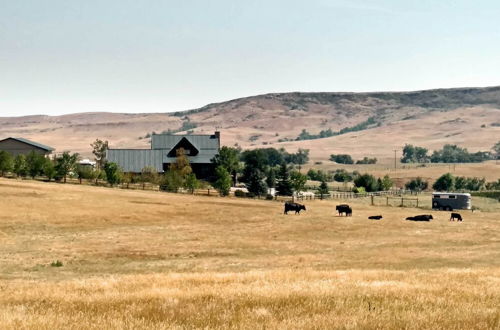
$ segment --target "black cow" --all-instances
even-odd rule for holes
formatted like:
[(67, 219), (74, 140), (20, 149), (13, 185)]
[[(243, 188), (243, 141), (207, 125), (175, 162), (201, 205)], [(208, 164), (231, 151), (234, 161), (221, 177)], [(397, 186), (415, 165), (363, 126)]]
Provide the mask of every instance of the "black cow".
[(457, 220), (458, 221), (463, 221), (462, 216), (458, 213), (451, 213), (450, 221), (455, 221), (456, 218)]
[(382, 215), (378, 215), (376, 216), (369, 216), (368, 219), (375, 220), (379, 220), (383, 218)]
[(345, 204), (341, 204), (336, 206), (336, 210), (339, 214), (339, 216), (342, 216), (342, 213), (345, 213), (346, 216), (352, 216), (352, 209), (349, 205)]
[(417, 221), (429, 221), (433, 219), (433, 216), (431, 215), (416, 215), (418, 216), (408, 217), (407, 216), (406, 220)]
[(301, 209), (302, 210), (306, 211), (306, 206), (298, 203), (286, 202), (284, 205), (284, 214), (288, 214), (288, 211), (295, 211), (295, 214), (300, 214)]

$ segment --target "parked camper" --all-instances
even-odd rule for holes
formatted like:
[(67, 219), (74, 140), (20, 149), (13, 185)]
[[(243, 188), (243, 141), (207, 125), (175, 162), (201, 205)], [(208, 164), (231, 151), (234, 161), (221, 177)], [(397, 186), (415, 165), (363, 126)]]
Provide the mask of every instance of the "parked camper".
[(432, 198), (432, 208), (435, 209), (446, 210), (450, 211), (458, 209), (471, 209), (471, 195), (468, 193), (454, 193), (438, 192), (434, 192)]

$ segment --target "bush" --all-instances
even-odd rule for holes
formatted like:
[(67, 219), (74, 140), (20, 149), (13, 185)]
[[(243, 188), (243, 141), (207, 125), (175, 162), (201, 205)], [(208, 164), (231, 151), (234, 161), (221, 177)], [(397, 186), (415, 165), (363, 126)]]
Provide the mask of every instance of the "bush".
[(339, 154), (337, 155), (334, 154), (330, 155), (330, 160), (340, 164), (353, 164), (354, 162), (351, 156), (347, 154)]
[(364, 187), (354, 187), (352, 191), (355, 193), (366, 193), (366, 191)]
[(355, 186), (359, 188), (359, 187), (363, 187), (367, 192), (371, 192), (378, 191), (379, 189), (379, 185), (376, 178), (375, 177), (369, 174), (363, 174), (355, 179), (354, 182)]
[(405, 188), (414, 191), (422, 191), (428, 188), (428, 183), (427, 181), (423, 181), (422, 178), (418, 177), (414, 179), (413, 179), (405, 184)]
[(246, 193), (242, 190), (239, 189), (234, 192), (235, 197), (246, 197)]
[(270, 194), (267, 194), (266, 196), (266, 200), (273, 200), (274, 198), (274, 196)]
[(454, 189), (455, 185), (455, 180), (452, 174), (448, 173), (446, 173), (437, 179), (435, 183), (433, 185), (433, 189), (437, 191), (442, 191), (442, 192), (455, 190)]
[(55, 261), (54, 260), (51, 264), (51, 267), (62, 267), (63, 265), (62, 261), (58, 260)]

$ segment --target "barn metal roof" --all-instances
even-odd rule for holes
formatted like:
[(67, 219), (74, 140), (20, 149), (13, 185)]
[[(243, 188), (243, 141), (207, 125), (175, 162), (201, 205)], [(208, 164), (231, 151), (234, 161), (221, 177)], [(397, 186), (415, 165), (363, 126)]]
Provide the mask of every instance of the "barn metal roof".
[(188, 140), (199, 152), (196, 156), (188, 156), (189, 162), (193, 164), (206, 164), (210, 163), (212, 158), (218, 154), (220, 146), (220, 141), (218, 137), (214, 135), (179, 135), (153, 134), (151, 141), (151, 149), (108, 149), (106, 157), (108, 161), (116, 163), (126, 172), (130, 172), (137, 173), (141, 172), (144, 167), (149, 166), (153, 167), (159, 172), (163, 172), (163, 164), (169, 164), (176, 161), (176, 157), (169, 157), (168, 154), (184, 138)]
[(106, 157), (109, 162), (113, 162), (119, 165), (124, 172), (140, 173), (145, 167), (149, 166), (155, 168), (157, 172), (163, 172), (163, 158), (164, 150), (132, 149), (108, 149)]
[(34, 146), (47, 151), (54, 151), (55, 149), (51, 147), (23, 138), (17, 137), (11, 137), (1, 140), (0, 141), (1, 142), (11, 139)]

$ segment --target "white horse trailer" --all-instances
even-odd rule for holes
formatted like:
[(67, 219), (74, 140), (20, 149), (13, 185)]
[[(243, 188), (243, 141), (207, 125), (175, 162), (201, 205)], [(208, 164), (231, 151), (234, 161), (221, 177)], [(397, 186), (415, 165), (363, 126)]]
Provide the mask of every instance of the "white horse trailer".
[(470, 210), (472, 206), (472, 201), (470, 193), (457, 193), (437, 192), (432, 193), (432, 209), (447, 210), (449, 211), (459, 209), (465, 209)]

